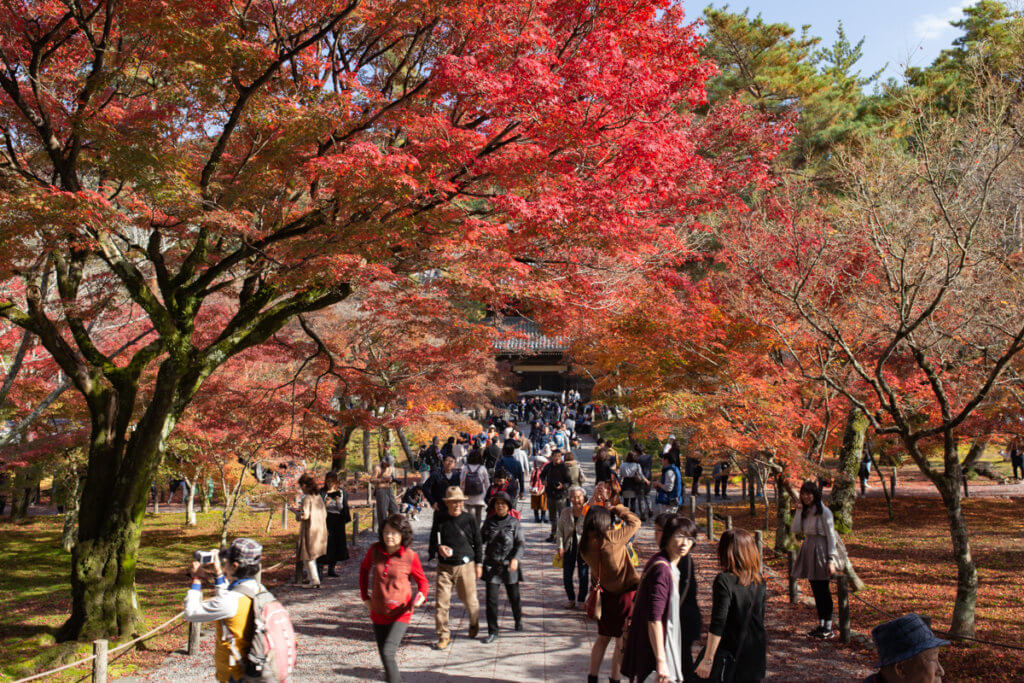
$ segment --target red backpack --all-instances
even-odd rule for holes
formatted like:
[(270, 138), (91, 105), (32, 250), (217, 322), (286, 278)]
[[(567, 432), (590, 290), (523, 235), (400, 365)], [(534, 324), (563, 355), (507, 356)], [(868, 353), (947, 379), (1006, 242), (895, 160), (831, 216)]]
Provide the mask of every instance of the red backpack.
[(249, 621), (245, 632), (250, 635), (249, 651), (243, 654), (244, 680), (248, 682), (263, 682), (290, 683), (290, 676), (296, 664), (297, 656), (295, 633), (286, 609), (268, 590), (255, 582), (243, 581), (231, 589), (250, 598), (252, 602)]
[(544, 483), (541, 475), (542, 471), (542, 468), (534, 468), (532, 472), (530, 481), (531, 491), (534, 495), (540, 495), (544, 493)]

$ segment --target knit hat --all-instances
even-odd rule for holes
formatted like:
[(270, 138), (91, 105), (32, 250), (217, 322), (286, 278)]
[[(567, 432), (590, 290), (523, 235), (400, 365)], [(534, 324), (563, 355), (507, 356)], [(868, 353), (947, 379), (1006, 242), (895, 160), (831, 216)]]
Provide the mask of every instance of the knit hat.
[(950, 645), (950, 641), (937, 638), (921, 616), (917, 614), (911, 613), (874, 627), (871, 634), (879, 656), (877, 667), (880, 669), (893, 664), (910, 659), (922, 652), (936, 647)]

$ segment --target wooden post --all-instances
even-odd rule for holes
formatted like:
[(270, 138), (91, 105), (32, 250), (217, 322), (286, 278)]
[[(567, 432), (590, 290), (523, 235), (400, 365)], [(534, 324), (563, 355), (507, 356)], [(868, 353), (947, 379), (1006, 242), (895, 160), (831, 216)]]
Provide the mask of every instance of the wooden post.
[(891, 474), (890, 481), (890, 485), (891, 495), (894, 499), (896, 496), (897, 484), (898, 480), (896, 467), (893, 467)]
[(696, 517), (697, 502), (695, 496), (690, 496), (689, 500), (690, 510), (690, 518), (695, 521)]
[(93, 683), (107, 683), (107, 669), (108, 641), (105, 639), (98, 639), (93, 641), (93, 652), (94, 658), (92, 662), (92, 677)]
[(288, 507), (287, 502), (283, 502), (281, 512), (281, 526), (282, 530), (287, 530), (288, 526)]
[(372, 505), (372, 484), (369, 482), (367, 482), (366, 501), (367, 505)]
[(741, 496), (744, 501), (747, 497), (747, 478), (745, 475), (741, 477)]
[(709, 502), (706, 508), (707, 537), (710, 542), (715, 540), (713, 506)]
[(704, 481), (705, 485), (706, 493), (706, 497), (708, 501), (711, 501), (711, 479), (706, 477)]
[(759, 563), (762, 573), (763, 571), (764, 564), (763, 555), (763, 530), (755, 530), (754, 535), (758, 553)]
[(195, 622), (190, 622), (188, 626), (188, 639), (186, 651), (188, 656), (195, 656), (199, 651), (201, 636), (201, 623)]
[(359, 513), (354, 513), (352, 516), (352, 525), (353, 529), (352, 534), (352, 545), (354, 548), (357, 544), (359, 529)]
[(789, 602), (795, 605), (798, 601), (800, 593), (796, 578), (794, 576), (794, 571), (797, 555), (796, 550), (791, 549), (787, 553), (787, 568), (788, 582)]
[(849, 601), (848, 579), (846, 575), (841, 573), (837, 578), (837, 596), (839, 620), (840, 641), (845, 644), (849, 643), (851, 631)]
[(732, 530), (733, 528), (733, 521), (731, 515), (730, 515), (726, 517), (726, 530)]

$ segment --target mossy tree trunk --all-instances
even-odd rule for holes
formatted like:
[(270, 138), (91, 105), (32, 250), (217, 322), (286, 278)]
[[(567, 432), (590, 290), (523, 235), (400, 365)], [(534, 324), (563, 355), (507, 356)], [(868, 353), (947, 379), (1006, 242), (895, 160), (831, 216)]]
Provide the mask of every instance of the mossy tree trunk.
[(853, 514), (857, 493), (857, 476), (863, 456), (865, 439), (869, 423), (866, 415), (859, 409), (853, 406), (847, 415), (836, 475), (831, 494), (830, 507), (834, 516), (836, 532), (844, 536), (853, 530)]

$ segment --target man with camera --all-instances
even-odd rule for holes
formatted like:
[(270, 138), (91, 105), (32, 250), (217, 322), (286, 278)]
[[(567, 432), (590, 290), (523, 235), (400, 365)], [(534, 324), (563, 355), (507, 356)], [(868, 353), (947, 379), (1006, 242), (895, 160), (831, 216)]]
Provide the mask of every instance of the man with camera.
[[(250, 644), (245, 633), (252, 607), (252, 599), (233, 588), (244, 582), (256, 582), (261, 566), (262, 546), (253, 539), (239, 538), (225, 551), (197, 551), (190, 567), (191, 585), (185, 599), (185, 619), (190, 622), (207, 622), (216, 621), (218, 625), (214, 657), (216, 669), (216, 680), (222, 683), (235, 683), (244, 680), (244, 660)], [(211, 573), (216, 594), (209, 600), (203, 600), (202, 581), (204, 576), (210, 578)]]

